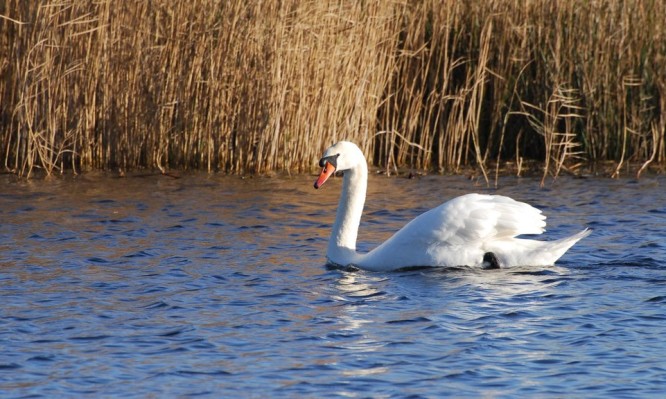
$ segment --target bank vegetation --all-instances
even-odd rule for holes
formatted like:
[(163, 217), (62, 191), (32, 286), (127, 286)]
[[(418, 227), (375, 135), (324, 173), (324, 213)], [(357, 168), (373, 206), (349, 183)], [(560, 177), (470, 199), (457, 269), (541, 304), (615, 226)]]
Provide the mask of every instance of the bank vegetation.
[(277, 1), (246, 0), (138, 1), (86, 0), (0, 0), (0, 152), (3, 169), (26, 177), (37, 171), (54, 173), (71, 170), (198, 169), (231, 173), (312, 172), (323, 149), (340, 138), (358, 142), (373, 164), (386, 169), (403, 168), (456, 172), (471, 166), (487, 177), (508, 166), (519, 174), (526, 163), (537, 161), (544, 177), (597, 164), (612, 165), (607, 174), (618, 177), (632, 163), (637, 171), (666, 165), (666, 2), (659, 0), (515, 0), (459, 1), (455, 0)]

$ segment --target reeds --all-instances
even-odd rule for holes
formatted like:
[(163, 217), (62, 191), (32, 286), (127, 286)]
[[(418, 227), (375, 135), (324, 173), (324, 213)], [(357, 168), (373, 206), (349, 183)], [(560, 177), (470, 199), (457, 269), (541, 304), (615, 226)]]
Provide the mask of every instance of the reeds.
[(588, 164), (611, 161), (615, 166), (609, 175), (620, 175), (628, 164), (666, 166), (666, 3), (660, 0), (631, 1), (545, 0), (438, 1), (256, 1), (252, 0), (116, 2), (109, 0), (66, 0), (33, 2), (0, 0), (0, 148), (6, 171), (28, 176), (38, 168), (48, 173), (66, 170), (158, 168), (192, 168), (233, 173), (312, 170), (323, 148), (337, 140), (348, 139), (358, 143), (374, 164), (388, 168), (404, 167), (455, 172), (468, 165), (479, 168), (488, 182), (488, 171), (511, 162), (518, 174), (525, 159), (541, 161), (544, 178)]

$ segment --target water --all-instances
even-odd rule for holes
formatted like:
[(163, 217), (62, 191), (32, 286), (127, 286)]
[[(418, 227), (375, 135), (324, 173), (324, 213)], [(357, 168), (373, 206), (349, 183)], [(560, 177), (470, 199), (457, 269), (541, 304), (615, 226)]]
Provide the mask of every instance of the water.
[(332, 180), (318, 192), (312, 189), (313, 176), (245, 179), (200, 175), (174, 179), (158, 176), (118, 179), (92, 176), (17, 183), (5, 175), (0, 198), (0, 397), (86, 397), (135, 398), (190, 397), (387, 397), (662, 397), (666, 389), (666, 177), (647, 177), (640, 180), (562, 179), (542, 190), (535, 179), (504, 178), (498, 190), (488, 190), (460, 177), (427, 177), (412, 180), (372, 176), (360, 235), (361, 249), (370, 249), (415, 215), (451, 197), (473, 191), (494, 191), (540, 206), (549, 217), (548, 238), (558, 238), (590, 226), (595, 232), (570, 250), (557, 266), (482, 271), (463, 268), (377, 273), (326, 269), (323, 253), (334, 216), (341, 178)]

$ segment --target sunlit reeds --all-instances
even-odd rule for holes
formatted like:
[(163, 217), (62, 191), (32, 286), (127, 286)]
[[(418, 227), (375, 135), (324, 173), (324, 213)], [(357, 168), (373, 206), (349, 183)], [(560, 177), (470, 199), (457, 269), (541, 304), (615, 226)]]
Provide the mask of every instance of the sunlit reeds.
[(311, 172), (321, 151), (336, 140), (347, 139), (357, 142), (375, 165), (391, 170), (400, 167), (454, 171), (473, 165), (488, 179), (488, 172), (509, 164), (520, 174), (523, 160), (540, 160), (544, 178), (588, 164), (612, 161), (611, 176), (622, 175), (632, 163), (640, 172), (649, 166), (666, 167), (666, 3), (660, 0), (632, 1), (542, 0), (438, 1), (256, 1), (252, 0), (119, 2), (110, 0), (0, 0), (0, 146), (4, 169), (25, 176), (38, 169), (50, 173), (65, 170), (167, 168), (218, 170), (231, 173)]

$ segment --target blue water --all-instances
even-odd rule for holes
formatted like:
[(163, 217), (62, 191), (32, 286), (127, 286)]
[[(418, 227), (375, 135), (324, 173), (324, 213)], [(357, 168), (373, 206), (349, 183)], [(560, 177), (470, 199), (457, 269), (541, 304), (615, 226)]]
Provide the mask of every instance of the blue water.
[(563, 177), (541, 190), (536, 179), (501, 178), (499, 190), (489, 190), (463, 178), (432, 176), (412, 180), (372, 176), (359, 239), (362, 250), (370, 249), (417, 214), (454, 196), (473, 191), (505, 194), (542, 208), (550, 219), (546, 238), (559, 238), (589, 226), (595, 232), (570, 250), (556, 266), (493, 270), (461, 268), (378, 273), (327, 269), (323, 257), (339, 194), (340, 178), (317, 191), (312, 189), (313, 176), (244, 179), (196, 174), (178, 179), (156, 176), (117, 179), (90, 175), (19, 183), (6, 175), (0, 183), (0, 394), (2, 398), (104, 397), (108, 398), (221, 397), (275, 398), (312, 397), (342, 398), (537, 397), (662, 398), (666, 392), (666, 202), (664, 177), (645, 177), (640, 180), (576, 179)]

